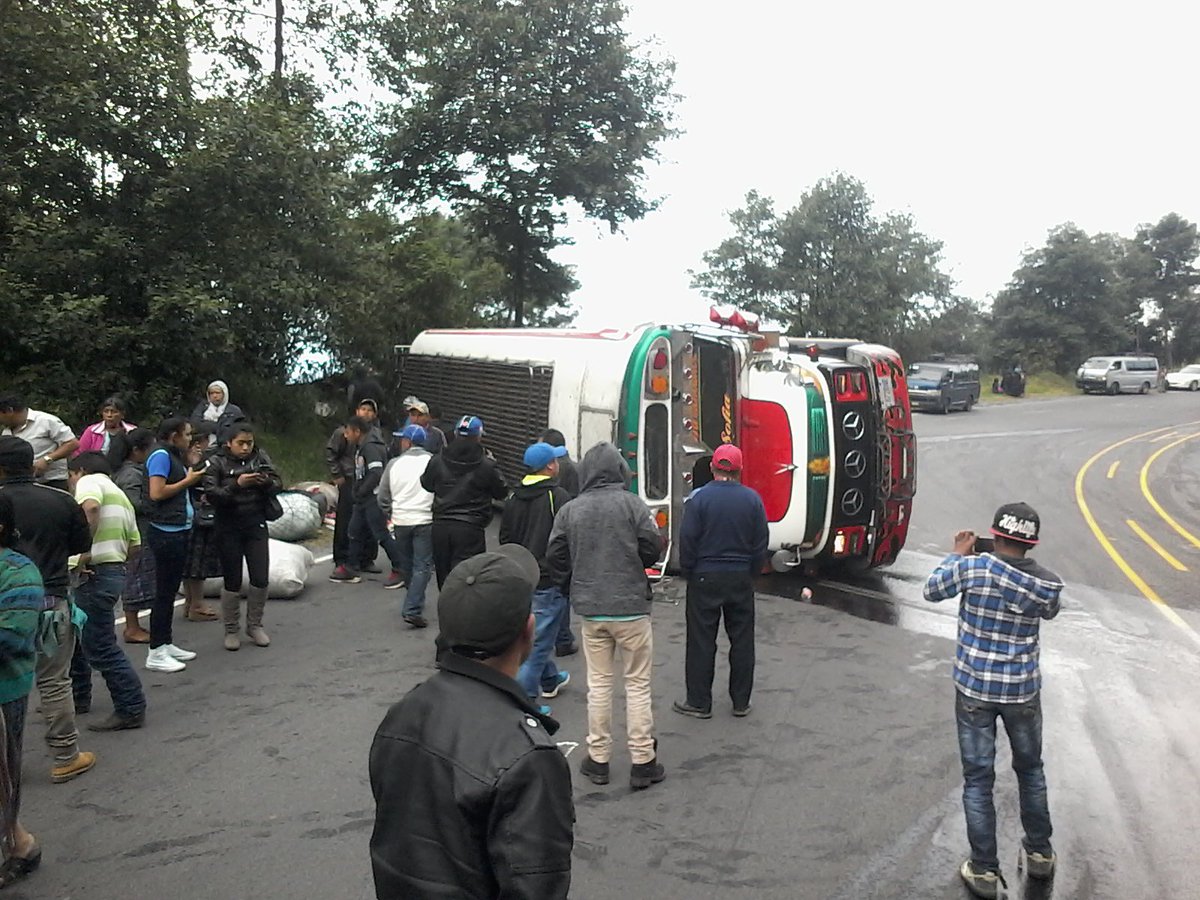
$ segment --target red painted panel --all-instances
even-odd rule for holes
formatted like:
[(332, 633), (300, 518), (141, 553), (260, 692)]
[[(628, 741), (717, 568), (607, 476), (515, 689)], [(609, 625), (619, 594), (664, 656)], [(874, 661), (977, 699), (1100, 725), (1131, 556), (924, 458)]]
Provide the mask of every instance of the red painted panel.
[(740, 423), (739, 434), (744, 458), (743, 483), (757, 492), (763, 501), (768, 521), (775, 522), (782, 520), (787, 513), (791, 500), (795, 464), (789, 417), (786, 409), (778, 403), (743, 398), (739, 403)]

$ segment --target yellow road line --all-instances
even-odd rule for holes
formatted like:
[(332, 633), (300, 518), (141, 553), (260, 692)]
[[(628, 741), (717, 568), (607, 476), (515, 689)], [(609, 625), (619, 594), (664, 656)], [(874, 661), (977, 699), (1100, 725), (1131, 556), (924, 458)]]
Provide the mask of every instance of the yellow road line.
[(1150, 438), (1151, 442), (1157, 442), (1165, 440), (1175, 436), (1180, 432), (1177, 431), (1173, 431), (1166, 434), (1160, 435), (1154, 438)]
[[(1137, 434), (1114, 443), (1097, 452), (1084, 463), (1077, 473), (1075, 481), (1075, 494), (1078, 507), (1097, 541), (1117, 566), (1143, 595), (1161, 614), (1187, 634), (1196, 643), (1200, 646), (1200, 637), (1182, 617), (1164, 601), (1124, 559), (1116, 550), (1109, 539), (1101, 529), (1090, 510), (1083, 493), (1083, 481), (1091, 466), (1104, 455), (1119, 447), (1166, 430), (1169, 426)], [(1188, 426), (1196, 425), (1200, 422), (1191, 422)]]
[(1173, 556), (1152, 537), (1135, 521), (1131, 519), (1127, 519), (1127, 525), (1149, 546), (1156, 552), (1170, 565), (1177, 570), (1184, 572), (1188, 571), (1187, 567)]
[(1113, 479), (1120, 464), (1122, 460), (1115, 460), (1111, 465), (1108, 470), (1107, 477), (1109, 480)]
[(1151, 465), (1165, 452), (1189, 440), (1200, 437), (1200, 433), (1195, 433), (1179, 439), (1163, 447), (1152, 454), (1142, 468), (1140, 475), (1140, 482), (1141, 490), (1145, 498), (1162, 519), (1186, 540), (1200, 549), (1200, 539), (1184, 528), (1172, 517), (1165, 511), (1150, 491), (1148, 485), (1148, 475)]

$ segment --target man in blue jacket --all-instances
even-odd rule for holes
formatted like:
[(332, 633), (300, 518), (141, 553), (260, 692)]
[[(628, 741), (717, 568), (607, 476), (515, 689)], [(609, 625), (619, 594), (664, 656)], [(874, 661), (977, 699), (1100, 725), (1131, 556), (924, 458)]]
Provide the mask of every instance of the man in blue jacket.
[(753, 577), (767, 560), (768, 528), (764, 506), (758, 494), (740, 483), (743, 458), (739, 448), (725, 443), (715, 450), (711, 464), (713, 480), (695, 491), (686, 501), (680, 540), (680, 566), (687, 579), (685, 681), (687, 696), (684, 702), (675, 701), (671, 707), (680, 714), (703, 719), (711, 718), (712, 688), (718, 629), (723, 616), (730, 643), (730, 693), (734, 716), (743, 717), (750, 713), (755, 663)]

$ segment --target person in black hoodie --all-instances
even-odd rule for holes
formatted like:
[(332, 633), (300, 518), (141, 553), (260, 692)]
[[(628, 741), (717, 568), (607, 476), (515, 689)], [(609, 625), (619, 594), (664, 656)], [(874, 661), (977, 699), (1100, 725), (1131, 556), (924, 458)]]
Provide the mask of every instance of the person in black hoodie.
[(250, 423), (240, 422), (230, 427), (225, 444), (209, 459), (204, 478), (204, 492), (215, 510), (215, 529), (224, 582), (220, 600), (225, 633), (224, 648), (231, 651), (240, 649), (238, 632), (244, 558), (249, 577), (246, 634), (256, 646), (265, 647), (271, 642), (262, 624), (268, 592), (269, 546), (266, 524), (272, 497), (282, 489), (282, 481), (265, 452), (256, 446), (254, 431)]
[(421, 486), (434, 494), (432, 537), (436, 578), (440, 589), (450, 571), (461, 561), (486, 551), (485, 529), (492, 519), (494, 500), (504, 499), (508, 490), (501, 471), (482, 447), (483, 423), (477, 416), (464, 415), (455, 428), (456, 438), (432, 460), (421, 477)]
[[(532, 702), (536, 702), (540, 693), (548, 697), (557, 696), (558, 690), (570, 680), (570, 673), (559, 671), (552, 657), (562, 620), (568, 610), (568, 599), (551, 580), (545, 560), (547, 545), (556, 514), (571, 498), (566, 489), (556, 483), (560, 459), (566, 455), (566, 448), (539, 441), (526, 449), (523, 461), (529, 473), (513, 491), (504, 508), (499, 535), (500, 544), (516, 543), (528, 549), (538, 561), (540, 578), (533, 597), (532, 607), (536, 622), (535, 638), (531, 654), (521, 665), (516, 679)], [(550, 715), (550, 706), (541, 706), (543, 714)]]
[(399, 549), (388, 527), (383, 511), (378, 505), (376, 494), (387, 460), (387, 449), (377, 430), (361, 417), (357, 416), (347, 421), (342, 430), (346, 441), (356, 447), (353, 492), (354, 505), (350, 528), (350, 563), (337, 566), (330, 576), (330, 581), (342, 583), (358, 583), (362, 580), (358, 568), (353, 567), (357, 561), (367, 558), (366, 549), (371, 541), (377, 541), (383, 548), (391, 564), (391, 572), (384, 584), (385, 588), (395, 589), (405, 583)]

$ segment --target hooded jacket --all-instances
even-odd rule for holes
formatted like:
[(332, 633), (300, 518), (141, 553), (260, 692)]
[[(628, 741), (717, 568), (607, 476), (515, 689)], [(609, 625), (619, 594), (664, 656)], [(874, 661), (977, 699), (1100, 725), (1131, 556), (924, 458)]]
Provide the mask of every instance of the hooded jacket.
[(629, 468), (614, 444), (604, 442), (588, 450), (580, 464), (581, 493), (556, 516), (546, 556), (550, 578), (570, 595), (573, 609), (582, 616), (615, 615), (647, 615), (650, 611), (650, 587), (644, 569), (658, 561), (663, 546), (660, 534), (644, 501), (628, 490)]
[(529, 475), (515, 489), (505, 505), (499, 532), (499, 543), (517, 543), (529, 550), (538, 561), (541, 575), (538, 585), (539, 590), (549, 588), (552, 584), (545, 558), (550, 536), (555, 518), (571, 498), (566, 489), (546, 476)]
[[(240, 524), (255, 524), (267, 521), (267, 498), (282, 490), (282, 481), (265, 452), (256, 447), (248, 458), (241, 459), (222, 447), (211, 456), (202, 482), (204, 495), (215, 509), (220, 521), (234, 521)], [(241, 475), (260, 473), (268, 476), (268, 483), (242, 487), (237, 480)]]
[(533, 706), (514, 680), (480, 662), (446, 651), (438, 663), (439, 672), (415, 688), (388, 711), (372, 742), (369, 760), (370, 783), (377, 804), (370, 850), (377, 898), (384, 900), (408, 898), (454, 898), (458, 900), (556, 900), (569, 896), (574, 815), (570, 770), (552, 736), (559, 726)]
[(363, 435), (355, 450), (354, 462), (355, 476), (353, 488), (353, 499), (356, 504), (374, 502), (374, 496), (380, 482), (387, 460), (387, 448), (377, 429), (373, 427), (368, 433)]
[(499, 469), (478, 441), (460, 437), (432, 458), (420, 479), (421, 486), (434, 494), (433, 515), (434, 521), (456, 521), (485, 528), (493, 516), (492, 501), (504, 499), (507, 494), (507, 486)]

